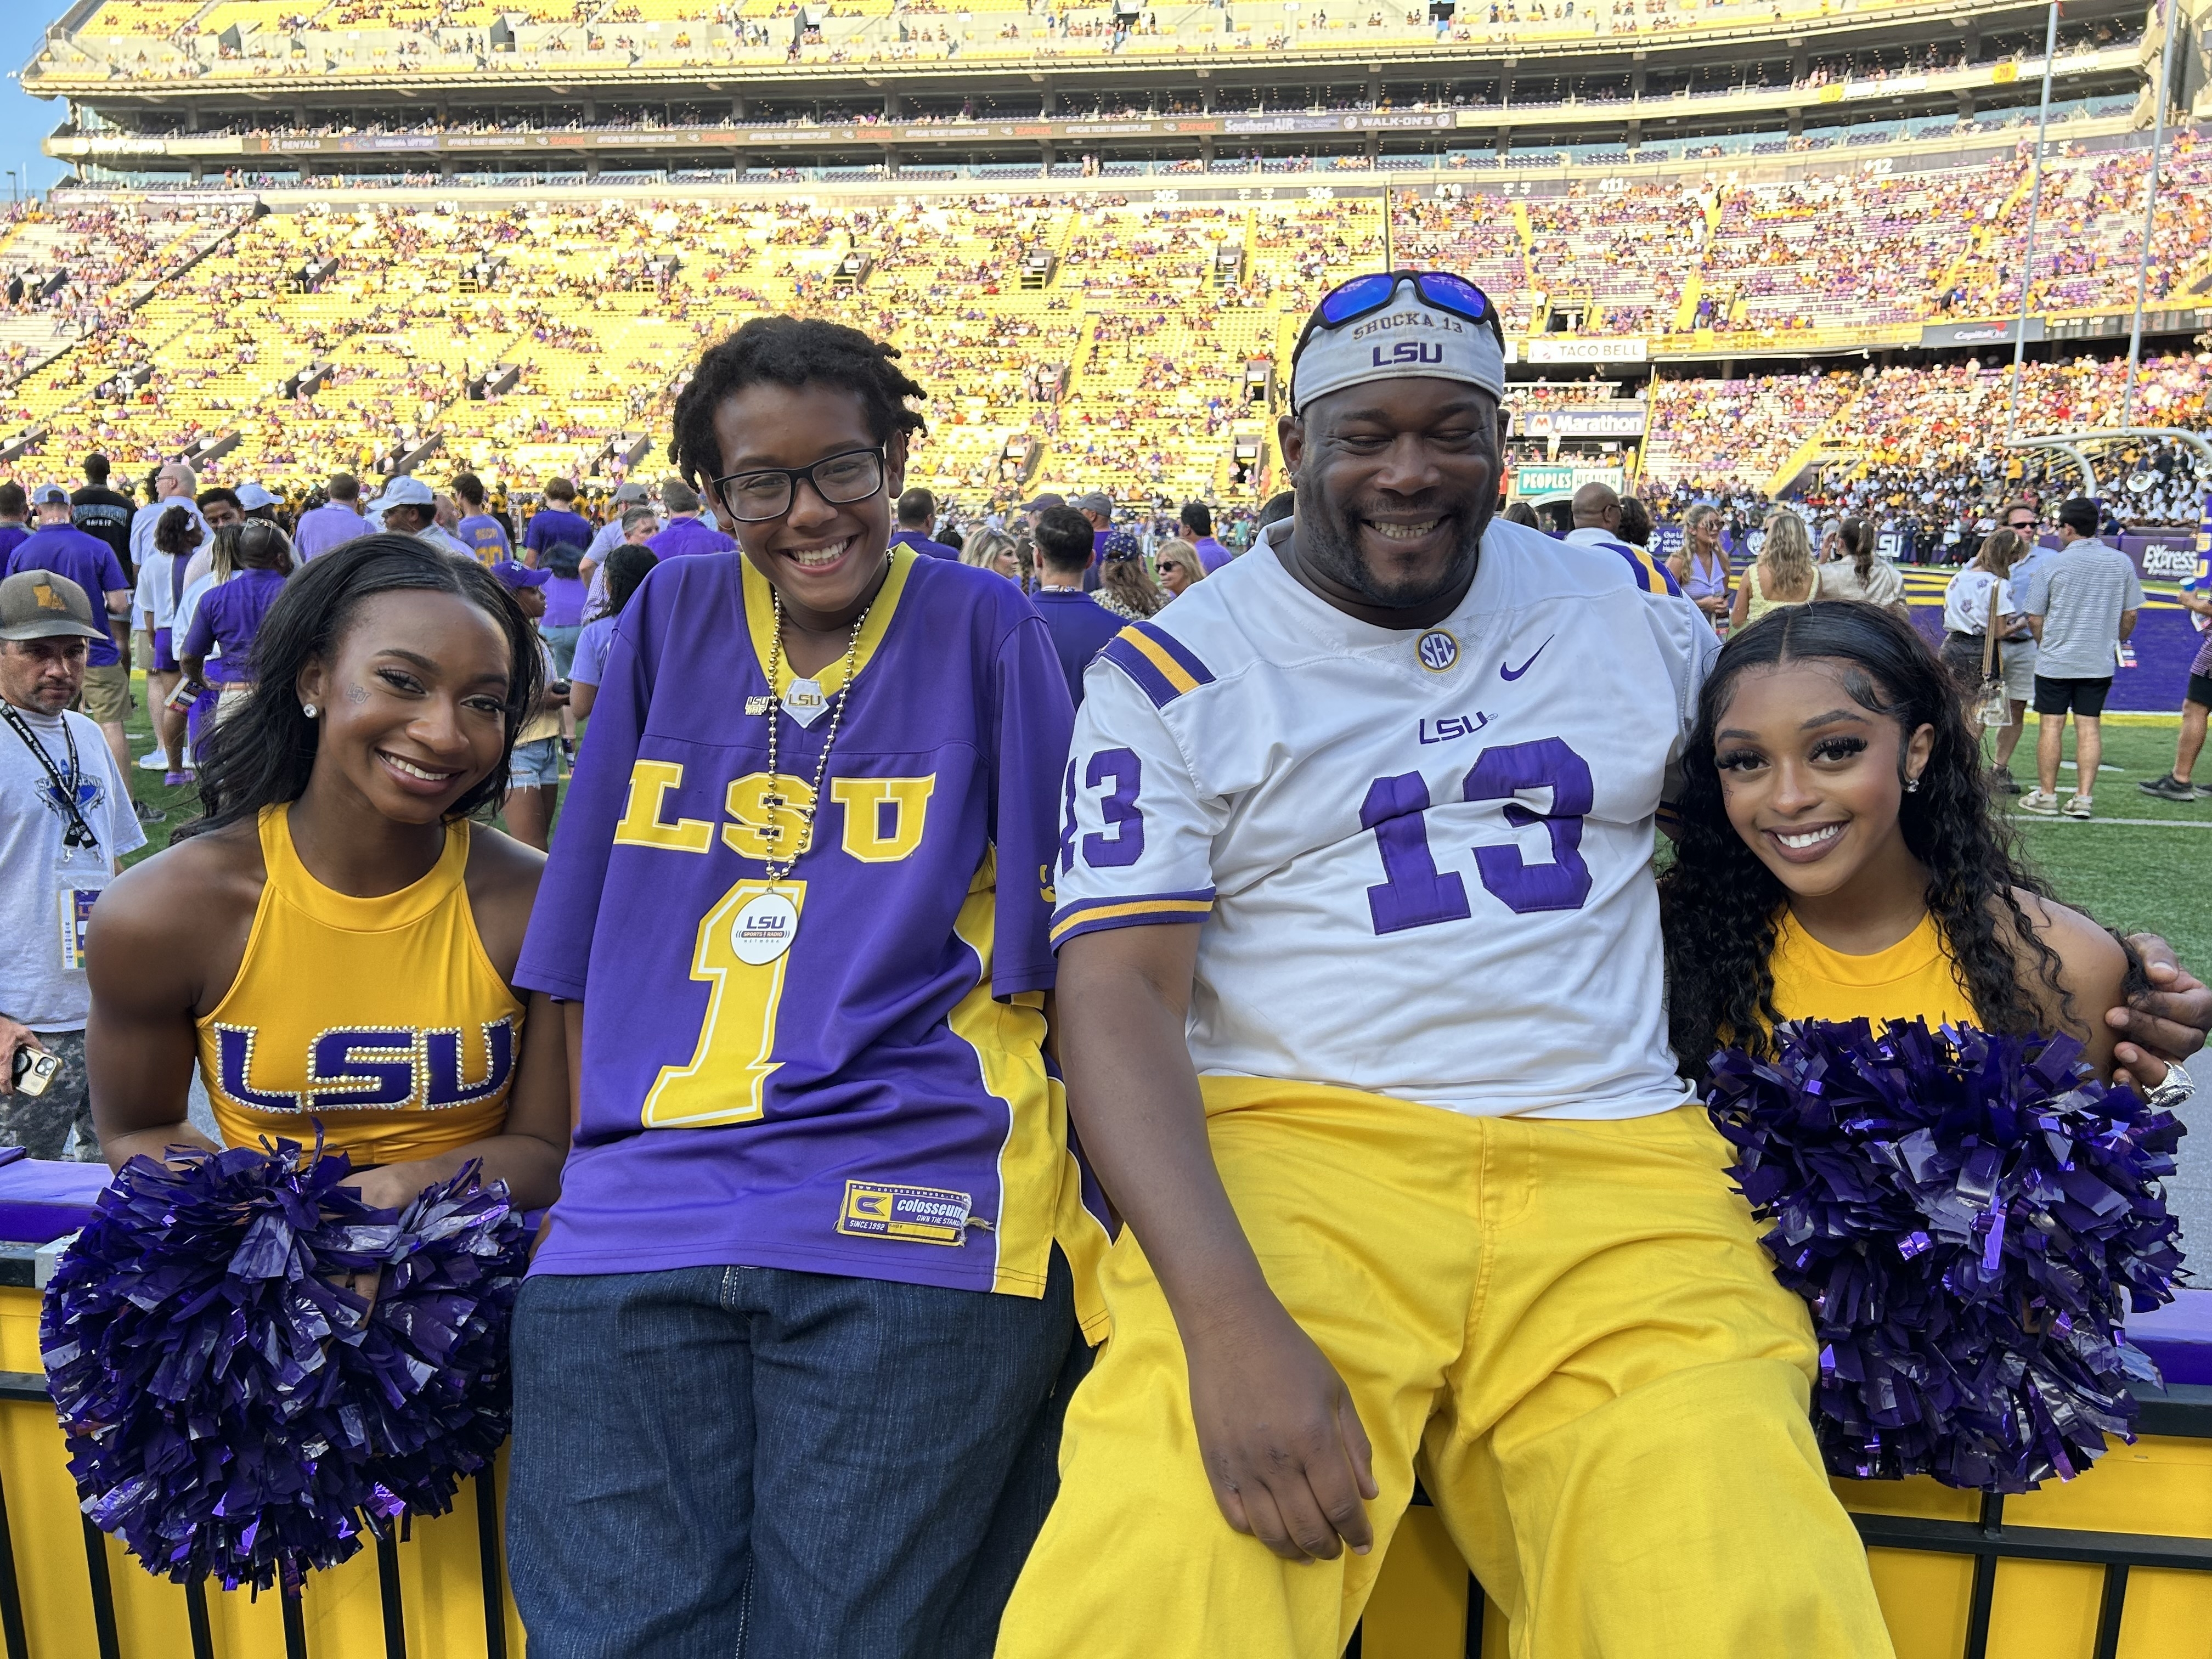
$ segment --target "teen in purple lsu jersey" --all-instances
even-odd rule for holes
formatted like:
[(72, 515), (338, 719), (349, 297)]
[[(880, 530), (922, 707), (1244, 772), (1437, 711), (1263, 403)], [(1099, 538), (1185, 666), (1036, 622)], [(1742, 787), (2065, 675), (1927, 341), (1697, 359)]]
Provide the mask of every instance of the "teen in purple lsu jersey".
[(957, 1659), (988, 1653), (1004, 1600), (1049, 1500), (1063, 1374), (1079, 1364), (1074, 1292), (1103, 1242), (1066, 1141), (1063, 1096), (1042, 1055), (1058, 800), (1073, 709), (1047, 629), (1018, 592), (991, 574), (888, 544), (919, 388), (864, 334), (823, 322), (761, 319), (708, 352), (678, 404), (676, 452), (741, 549), (663, 563), (637, 591), (617, 627), (519, 977), (569, 1002), (582, 1047), (578, 1123), (562, 1196), (517, 1310), (513, 1577), (535, 1654), (556, 1659), (701, 1652)]

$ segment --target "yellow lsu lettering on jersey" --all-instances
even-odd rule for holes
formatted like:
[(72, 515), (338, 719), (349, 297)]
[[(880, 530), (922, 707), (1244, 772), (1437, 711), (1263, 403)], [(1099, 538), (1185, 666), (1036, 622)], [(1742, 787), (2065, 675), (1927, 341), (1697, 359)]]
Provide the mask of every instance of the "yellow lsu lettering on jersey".
[(732, 781), (726, 788), (725, 804), (731, 821), (721, 830), (725, 844), (743, 856), (764, 862), (793, 860), (811, 849), (814, 799), (813, 788), (799, 778), (754, 773)]
[[(848, 856), (868, 863), (895, 863), (913, 855), (923, 838), (934, 775), (916, 777), (846, 778), (832, 781), (830, 798), (844, 808), (841, 845)], [(757, 772), (732, 780), (726, 788), (720, 839), (730, 849), (755, 860), (780, 862), (811, 851), (815, 800), (812, 787), (799, 777)], [(665, 817), (668, 795), (683, 786), (684, 768), (678, 763), (641, 758), (634, 763), (624, 811), (614, 828), (613, 843), (698, 854), (709, 851), (714, 838), (714, 826), (708, 820)]]
[(665, 823), (660, 817), (667, 793), (681, 787), (684, 772), (681, 763), (640, 758), (635, 762), (623, 814), (614, 829), (613, 844), (651, 847), (702, 854), (710, 849), (714, 830), (708, 821), (680, 818)]
[(842, 845), (847, 854), (860, 861), (875, 863), (896, 862), (911, 855), (922, 838), (927, 803), (933, 791), (934, 775), (915, 778), (845, 778), (833, 781), (831, 798), (844, 807)]

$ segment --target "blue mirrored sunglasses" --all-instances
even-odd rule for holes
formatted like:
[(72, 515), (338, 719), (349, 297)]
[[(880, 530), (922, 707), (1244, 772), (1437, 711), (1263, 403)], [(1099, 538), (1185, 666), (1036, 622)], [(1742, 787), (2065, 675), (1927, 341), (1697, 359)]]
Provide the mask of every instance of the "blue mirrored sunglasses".
[(1302, 332), (1292, 355), (1294, 362), (1316, 331), (1340, 327), (1387, 308), (1401, 283), (1411, 281), (1422, 301), (1458, 317), (1485, 325), (1503, 345), (1502, 327), (1494, 307), (1481, 290), (1466, 279), (1448, 272), (1397, 270), (1357, 276), (1338, 286), (1323, 297)]

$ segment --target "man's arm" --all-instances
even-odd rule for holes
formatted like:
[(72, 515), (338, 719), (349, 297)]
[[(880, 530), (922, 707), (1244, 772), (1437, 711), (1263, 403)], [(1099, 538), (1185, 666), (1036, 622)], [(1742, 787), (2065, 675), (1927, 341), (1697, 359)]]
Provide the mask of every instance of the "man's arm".
[(2123, 612), (2119, 619), (2118, 635), (2118, 638), (2124, 641), (2130, 638), (2135, 629), (2140, 612), (2136, 610), (2129, 610)]
[(1376, 1496), (1369, 1444), (1348, 1390), (1327, 1358), (1274, 1296), (1225, 1192), (1212, 1156), (1199, 1086), (1185, 1042), (1185, 1024), (1200, 927), (1179, 923), (1115, 928), (1074, 937), (1060, 949), (1056, 1004), (1071, 1113), (1103, 1185), (1142, 1245), (1172, 1310), (1188, 1354), (1193, 1411), (1207, 1476), (1227, 1522), (1287, 1559), (1335, 1559), (1344, 1543), (1365, 1554), (1373, 1537), (1362, 1501)]

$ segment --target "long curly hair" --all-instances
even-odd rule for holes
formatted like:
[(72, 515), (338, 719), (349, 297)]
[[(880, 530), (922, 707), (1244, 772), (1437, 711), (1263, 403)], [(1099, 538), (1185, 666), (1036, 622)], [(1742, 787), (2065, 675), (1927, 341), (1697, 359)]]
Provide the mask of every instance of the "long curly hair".
[(498, 763), (447, 810), (448, 819), (495, 807), (505, 793), (513, 744), (527, 714), (540, 702), (544, 672), (533, 624), (489, 570), (473, 561), (447, 555), (410, 535), (374, 534), (349, 542), (312, 561), (285, 583), (252, 643), (253, 687), (240, 706), (204, 733), (198, 751), (198, 781), (204, 817), (179, 830), (178, 838), (253, 818), (263, 806), (291, 803), (304, 795), (313, 767), (320, 729), (300, 708), (296, 678), (313, 659), (330, 658), (362, 602), (384, 592), (424, 590), (452, 593), (486, 611), (505, 635), (511, 656), (505, 744)]
[(1911, 625), (1884, 607), (1850, 601), (1822, 601), (1775, 611), (1728, 639), (1701, 693), (1697, 725), (1684, 757), (1683, 822), (1671, 865), (1659, 878), (1671, 1039), (1682, 1073), (1695, 1078), (1716, 1048), (1730, 1042), (1763, 1054), (1771, 1027), (1784, 1017), (1775, 1004), (1771, 960), (1789, 892), (1729, 822), (1715, 757), (1717, 732), (1741, 676), (1751, 670), (1820, 659), (1840, 665), (1848, 694), (1864, 709), (1895, 722), (1906, 737), (1925, 724), (1934, 729), (1934, 743), (1917, 790), (1902, 796), (1899, 822), (1908, 849), (1928, 873), (1925, 898), (1984, 1029), (2022, 1035), (2040, 1030), (2044, 1002), (2022, 981), (2027, 959), (2070, 1024), (2074, 1011), (2059, 978), (2060, 960), (2037, 934), (2014, 894), (2051, 896), (2047, 884), (2021, 861), (2012, 838), (1992, 812), (1981, 752), (1945, 669)]

